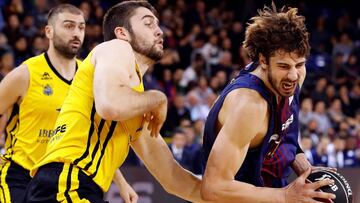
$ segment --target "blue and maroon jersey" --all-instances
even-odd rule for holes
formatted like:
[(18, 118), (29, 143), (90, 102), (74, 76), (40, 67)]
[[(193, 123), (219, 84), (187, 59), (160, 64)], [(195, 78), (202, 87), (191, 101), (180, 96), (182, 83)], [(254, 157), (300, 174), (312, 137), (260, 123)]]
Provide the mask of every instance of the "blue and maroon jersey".
[[(291, 164), (294, 160), (297, 153), (301, 150), (298, 143), (298, 137), (299, 131), (298, 124), (299, 102), (299, 88), (297, 88), (294, 95), (288, 98), (283, 98), (278, 105), (275, 96), (267, 88), (261, 79), (249, 73), (257, 67), (258, 63), (251, 63), (242, 70), (237, 78), (225, 88), (213, 106), (208, 116), (205, 126), (203, 142), (204, 166), (205, 166), (212, 147), (216, 139), (216, 124), (219, 112), (227, 94), (233, 90), (239, 88), (247, 88), (255, 90), (267, 101), (270, 111), (270, 118), (268, 126), (268, 130), (261, 145), (254, 149), (249, 149), (242, 165), (235, 177), (236, 180), (249, 183), (258, 186), (281, 187), (287, 185), (286, 178), (291, 174)], [(272, 156), (266, 156), (272, 149), (271, 140), (274, 134), (278, 134), (280, 143)]]
[(300, 147), (298, 143), (299, 127), (298, 115), (299, 113), (299, 98), (300, 90), (301, 89), (297, 88), (294, 95), (288, 98), (283, 98), (278, 107), (278, 114), (281, 125), (278, 131), (279, 136), (281, 140), (279, 146), (272, 157), (266, 158), (263, 163), (262, 174), (265, 186), (270, 187), (283, 187), (287, 185), (286, 179), (291, 173), (291, 164), (294, 160), (297, 153), (302, 152)]

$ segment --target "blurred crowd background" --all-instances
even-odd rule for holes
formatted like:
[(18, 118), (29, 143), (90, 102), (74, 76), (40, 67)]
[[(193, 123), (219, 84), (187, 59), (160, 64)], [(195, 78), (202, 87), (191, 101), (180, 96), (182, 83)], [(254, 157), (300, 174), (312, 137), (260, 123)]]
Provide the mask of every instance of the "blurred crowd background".
[[(238, 74), (240, 69), (251, 62), (242, 46), (246, 24), (265, 4), (270, 5), (272, 1), (234, 0), (196, 0), (156, 0), (150, 1), (158, 11), (159, 20), (165, 36), (165, 56), (143, 77), (146, 89), (160, 89), (168, 96), (169, 105), (168, 116), (161, 133), (165, 137), (174, 156), (183, 166), (197, 174), (201, 174), (201, 145), (204, 123), (211, 106), (223, 88)], [(278, 7), (285, 5), (298, 8), (300, 13), (305, 16), (312, 49), (307, 64), (307, 78), (302, 89), (300, 117), (301, 129), (299, 141), (305, 153), (312, 164), (342, 168), (343, 167), (360, 167), (360, 18), (355, 1), (313, 1), (307, 0), (275, 1)], [(44, 52), (49, 45), (44, 33), (48, 10), (58, 3), (70, 3), (79, 7), (84, 13), (86, 20), (86, 36), (79, 58), (84, 58), (92, 48), (102, 41), (102, 18), (108, 8), (118, 2), (114, 0), (103, 1), (97, 0), (70, 0), (66, 1), (40, 0), (0, 0), (0, 79), (26, 59)], [(132, 151), (125, 165), (142, 165)]]

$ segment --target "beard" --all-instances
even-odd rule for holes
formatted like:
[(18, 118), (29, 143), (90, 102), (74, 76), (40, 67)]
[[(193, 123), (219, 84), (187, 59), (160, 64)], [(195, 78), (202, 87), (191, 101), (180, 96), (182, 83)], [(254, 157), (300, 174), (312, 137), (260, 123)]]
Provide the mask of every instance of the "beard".
[[(78, 53), (82, 45), (82, 44), (81, 40), (77, 37), (75, 37), (67, 42), (66, 42), (59, 36), (54, 33), (53, 43), (55, 50), (63, 56), (68, 59), (73, 59)], [(78, 42), (80, 45), (77, 47), (72, 47), (71, 44), (73, 42)]]
[(158, 49), (156, 47), (156, 43), (151, 44), (145, 40), (139, 37), (135, 36), (135, 35), (132, 29), (130, 27), (129, 32), (131, 38), (130, 45), (132, 46), (133, 50), (143, 55), (156, 62), (160, 60), (162, 57), (164, 52), (162, 51), (164, 50)]
[(283, 82), (293, 82), (291, 81), (286, 81), (288, 80), (283, 81), (279, 80), (278, 82), (276, 79), (276, 75), (275, 77), (273, 73), (272, 74), (272, 69), (269, 64), (268, 71), (267, 75), (268, 79), (268, 80), (272, 88), (276, 93), (277, 94), (282, 97), (289, 97), (295, 94), (294, 90), (291, 94), (282, 93), (280, 89), (281, 89), (281, 86)]

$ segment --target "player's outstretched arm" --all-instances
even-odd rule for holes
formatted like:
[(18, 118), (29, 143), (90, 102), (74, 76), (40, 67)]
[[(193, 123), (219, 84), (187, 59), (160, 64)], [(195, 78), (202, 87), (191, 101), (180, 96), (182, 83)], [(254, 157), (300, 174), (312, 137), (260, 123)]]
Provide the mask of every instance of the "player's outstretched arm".
[(120, 169), (119, 169), (115, 171), (115, 172), (113, 180), (118, 188), (121, 197), (125, 203), (136, 203), (138, 200), (138, 195), (128, 183), (121, 173)]
[(22, 96), (25, 95), (29, 85), (29, 73), (27, 68), (26, 65), (20, 65), (20, 66), (11, 71), (1, 82), (0, 85), (0, 115), (2, 115), (16, 103), (20, 101)]
[(135, 57), (130, 44), (126, 41), (118, 39), (114, 39), (103, 43), (94, 49), (91, 60), (95, 67), (94, 80), (94, 97), (96, 110), (102, 118), (109, 120), (122, 121), (127, 120), (136, 116), (142, 115), (161, 106), (167, 105), (167, 98), (162, 92), (154, 90), (142, 92), (137, 92), (131, 89), (131, 87), (137, 85), (130, 79), (137, 76), (135, 70)]
[(190, 172), (186, 170), (179, 165), (174, 158), (167, 145), (161, 136), (157, 136), (155, 139), (149, 136), (150, 133), (145, 126), (140, 137), (136, 140), (131, 143), (132, 148), (144, 163), (147, 168), (150, 172), (157, 180), (167, 192), (173, 194), (189, 201), (198, 203), (202, 202), (200, 195), (200, 179)]

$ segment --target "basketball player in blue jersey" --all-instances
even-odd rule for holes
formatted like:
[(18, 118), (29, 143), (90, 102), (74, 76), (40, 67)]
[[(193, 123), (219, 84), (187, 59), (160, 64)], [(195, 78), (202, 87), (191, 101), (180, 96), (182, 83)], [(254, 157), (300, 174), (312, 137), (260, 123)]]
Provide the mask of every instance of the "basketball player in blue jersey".
[[(6, 152), (1, 158), (3, 162), (0, 169), (0, 202), (4, 203), (15, 202), (22, 202), (27, 185), (31, 179), (29, 171), (45, 153), (48, 141), (52, 135), (55, 122), (60, 110), (80, 61), (75, 58), (82, 45), (85, 33), (85, 22), (83, 14), (81, 10), (72, 5), (66, 4), (60, 4), (52, 9), (49, 13), (48, 18), (48, 24), (45, 28), (45, 32), (46, 36), (49, 40), (49, 47), (46, 52), (25, 61), (6, 76), (0, 84), (0, 114), (4, 114), (8, 109), (12, 109), (5, 129)], [(116, 171), (114, 178), (116, 184), (120, 189), (120, 193), (123, 199), (128, 203), (137, 201), (137, 195), (131, 187), (127, 184), (120, 171)]]
[[(253, 62), (244, 68), (239, 75), (223, 91), (213, 106), (206, 120), (203, 144), (203, 148), (206, 166), (201, 189), (203, 199), (218, 202), (279, 202), (283, 203), (302, 202), (319, 203), (314, 198), (334, 199), (335, 195), (327, 193), (316, 191), (319, 187), (332, 184), (332, 180), (325, 180), (309, 184), (304, 181), (310, 173), (310, 169), (305, 170), (297, 179), (288, 186), (280, 189), (267, 187), (261, 175), (264, 160), (271, 160), (276, 154), (279, 144), (284, 141), (284, 137), (288, 131), (293, 131), (297, 122), (299, 90), (305, 78), (306, 73), (305, 66), (306, 58), (309, 54), (308, 33), (305, 26), (304, 17), (298, 15), (295, 8), (277, 10), (274, 4), (271, 8), (266, 7), (260, 11), (258, 16), (251, 18), (252, 22), (247, 28), (244, 44)], [(295, 153), (302, 153), (296, 139), (287, 139), (288, 144), (292, 146), (293, 155), (290, 159), (295, 160)], [(273, 172), (277, 168), (269, 170)]]

